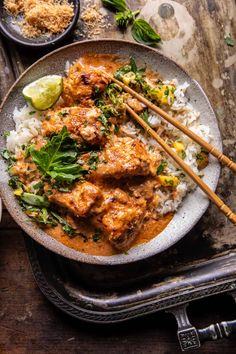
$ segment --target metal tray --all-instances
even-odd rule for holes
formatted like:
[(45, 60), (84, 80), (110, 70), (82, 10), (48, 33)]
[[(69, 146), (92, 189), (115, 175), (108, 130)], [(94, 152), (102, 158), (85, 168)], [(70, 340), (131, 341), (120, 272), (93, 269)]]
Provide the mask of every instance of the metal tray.
[[(45, 249), (26, 235), (25, 240), (30, 261), (36, 281), (40, 289), (50, 302), (69, 315), (84, 321), (103, 324), (120, 322), (152, 313), (161, 310), (166, 310), (174, 315), (178, 324), (177, 334), (182, 351), (199, 348), (203, 340), (214, 340), (229, 336), (236, 331), (236, 320), (213, 324), (203, 329), (197, 329), (191, 325), (187, 315), (186, 308), (189, 302), (216, 294), (225, 293), (231, 294), (236, 302), (236, 253), (223, 254), (209, 260), (204, 260), (182, 266), (178, 264), (178, 247), (183, 250), (183, 244), (171, 249), (163, 254), (133, 264), (117, 266), (101, 266), (78, 263), (57, 255)], [(172, 267), (166, 265), (170, 263), (170, 255)]]

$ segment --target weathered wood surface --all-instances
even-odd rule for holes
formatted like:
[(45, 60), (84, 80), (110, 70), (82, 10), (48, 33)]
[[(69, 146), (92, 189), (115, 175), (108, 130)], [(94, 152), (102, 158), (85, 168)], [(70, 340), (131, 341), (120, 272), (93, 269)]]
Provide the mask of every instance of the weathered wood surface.
[[(24, 246), (21, 231), (5, 209), (0, 228), (0, 353), (54, 353), (59, 352), (84, 353), (174, 353), (178, 351), (174, 320), (169, 316), (157, 314), (148, 318), (117, 326), (99, 327), (77, 322), (63, 315), (49, 304), (39, 292), (34, 282)], [(228, 47), (223, 38), (225, 34), (231, 33), (236, 38), (236, 22), (232, 20), (236, 17), (236, 8), (234, 0), (221, 1), (217, 0), (180, 1), (158, 0), (129, 1), (133, 8), (142, 7), (141, 14), (162, 34), (163, 44), (158, 48), (165, 54), (169, 55), (187, 70), (192, 77), (199, 81), (206, 92), (215, 110), (221, 131), (225, 153), (236, 160), (236, 128), (235, 124), (236, 112), (235, 98), (236, 90), (236, 47)], [(178, 263), (209, 257), (223, 251), (234, 249), (236, 244), (235, 229), (212, 205), (191, 234), (192, 243), (186, 241), (177, 251)], [(0, 101), (17, 76), (29, 65), (44, 54), (40, 51), (18, 48), (0, 37)], [(192, 311), (200, 327), (214, 321), (235, 318), (235, 307), (226, 300), (220, 300), (222, 305), (221, 314), (219, 314), (219, 299), (211, 304), (208, 300), (203, 307), (198, 304), (192, 306)], [(236, 200), (235, 196), (236, 178), (227, 169), (223, 169), (218, 189), (218, 193), (232, 209), (236, 210)], [(221, 351), (232, 354), (235, 350), (235, 337), (231, 339), (205, 344), (201, 351), (207, 353), (217, 353)], [(102, 30), (96, 37), (123, 38), (131, 39), (130, 33), (119, 33), (113, 24), (113, 17), (109, 14), (106, 18), (113, 26)], [(158, 14), (160, 3), (170, 3), (174, 8), (175, 14), (170, 18), (164, 19)], [(79, 21), (73, 40), (88, 36), (85, 24)], [(88, 1), (81, 1), (86, 5)]]

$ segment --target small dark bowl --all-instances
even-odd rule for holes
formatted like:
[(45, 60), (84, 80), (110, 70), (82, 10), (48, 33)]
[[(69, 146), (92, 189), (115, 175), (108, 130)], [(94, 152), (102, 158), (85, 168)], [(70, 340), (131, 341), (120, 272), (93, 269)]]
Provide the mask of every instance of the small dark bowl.
[[(0, 0), (0, 32), (7, 38), (21, 45), (29, 47), (35, 47), (42, 48), (53, 46), (57, 43), (63, 40), (72, 31), (76, 24), (79, 16), (80, 8), (80, 0), (69, 0), (69, 3), (73, 4), (74, 8), (74, 16), (71, 22), (67, 28), (61, 33), (49, 36), (42, 36), (35, 38), (27, 38), (23, 36), (19, 27), (15, 22), (16, 18), (12, 16), (4, 9), (3, 0)], [(22, 18), (19, 15), (17, 18), (18, 19)]]

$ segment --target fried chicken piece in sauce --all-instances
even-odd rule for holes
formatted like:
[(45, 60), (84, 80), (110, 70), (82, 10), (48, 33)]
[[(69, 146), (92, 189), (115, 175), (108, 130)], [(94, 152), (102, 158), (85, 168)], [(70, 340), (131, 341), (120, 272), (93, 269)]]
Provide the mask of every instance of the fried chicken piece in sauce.
[(69, 72), (68, 76), (64, 79), (63, 84), (63, 92), (62, 96), (64, 101), (66, 105), (72, 105), (78, 102), (87, 106), (93, 104), (90, 100), (93, 96), (96, 91), (103, 92), (106, 86), (109, 82), (109, 79), (98, 72), (98, 70), (89, 69), (87, 66), (86, 70), (80, 63), (76, 63), (78, 64), (73, 65)]
[(155, 174), (158, 165), (160, 160), (159, 155), (155, 155), (151, 156), (146, 149), (145, 145), (141, 141), (127, 137), (114, 137), (112, 140), (108, 141), (104, 148), (99, 156), (99, 162), (96, 170), (91, 174), (92, 179), (101, 178), (111, 178), (118, 179), (131, 176), (146, 176), (150, 174)]
[(92, 208), (92, 212), (96, 215), (91, 218), (96, 227), (101, 228), (107, 235), (109, 240), (115, 248), (122, 251), (128, 249), (135, 238), (142, 224), (143, 219), (145, 215), (146, 205), (146, 201), (141, 198), (138, 199), (132, 198), (126, 193), (118, 188), (115, 189), (108, 189), (103, 192), (103, 201), (101, 205)]
[(45, 119), (42, 123), (42, 134), (48, 136), (54, 133), (59, 133), (65, 125), (72, 136), (78, 143), (85, 141), (92, 145), (97, 144), (102, 144), (106, 141), (106, 136), (102, 132), (102, 123), (97, 119), (101, 115), (101, 111), (97, 107), (90, 108), (78, 106), (78, 107), (75, 106), (52, 111), (47, 114), (48, 119)]
[(102, 196), (100, 189), (91, 183), (87, 182), (82, 183), (77, 183), (70, 193), (61, 192), (54, 190), (52, 195), (49, 196), (49, 201), (59, 205), (65, 208), (76, 216), (79, 217), (86, 217), (89, 213), (91, 208)]

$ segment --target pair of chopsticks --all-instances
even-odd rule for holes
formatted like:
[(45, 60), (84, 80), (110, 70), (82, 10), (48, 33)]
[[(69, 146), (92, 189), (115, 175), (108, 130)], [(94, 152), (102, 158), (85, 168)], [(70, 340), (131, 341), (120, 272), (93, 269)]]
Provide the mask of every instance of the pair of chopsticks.
[[(236, 216), (233, 212), (208, 186), (198, 175), (194, 173), (192, 169), (173, 151), (171, 147), (167, 145), (163, 139), (127, 104), (125, 104), (126, 109), (130, 114), (146, 131), (149, 134), (156, 140), (163, 149), (183, 170), (207, 195), (212, 202), (225, 214), (232, 223), (236, 225)], [(173, 118), (159, 107), (155, 105), (144, 97), (132, 89), (128, 86), (116, 79), (111, 75), (103, 71), (102, 70), (103, 75), (107, 76), (110, 80), (114, 82), (118, 85), (125, 91), (131, 95), (136, 98), (146, 106), (166, 120), (184, 133), (214, 156), (222, 163), (228, 167), (234, 172), (236, 172), (236, 164), (212, 145), (207, 142), (199, 136), (182, 124), (177, 120)]]

